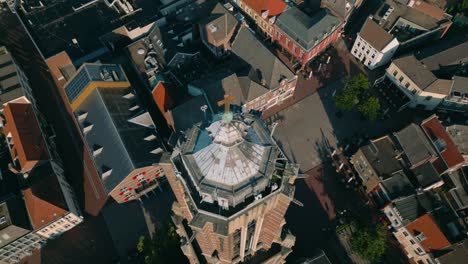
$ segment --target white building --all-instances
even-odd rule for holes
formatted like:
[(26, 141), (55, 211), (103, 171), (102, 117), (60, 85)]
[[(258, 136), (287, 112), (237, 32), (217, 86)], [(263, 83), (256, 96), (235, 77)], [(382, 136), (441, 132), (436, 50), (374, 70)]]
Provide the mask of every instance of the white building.
[(410, 100), (408, 104), (409, 107), (423, 109), (431, 111), (441, 104), (442, 101), (450, 94), (450, 90), (452, 86), (452, 80), (438, 79), (426, 66), (416, 59), (413, 55), (409, 55), (393, 60), (393, 61), (386, 71), (386, 76), (401, 89)]
[(398, 40), (382, 28), (370, 18), (368, 18), (358, 34), (357, 33), (357, 38), (352, 48), (351, 53), (368, 68), (372, 70), (389, 62), (399, 46)]

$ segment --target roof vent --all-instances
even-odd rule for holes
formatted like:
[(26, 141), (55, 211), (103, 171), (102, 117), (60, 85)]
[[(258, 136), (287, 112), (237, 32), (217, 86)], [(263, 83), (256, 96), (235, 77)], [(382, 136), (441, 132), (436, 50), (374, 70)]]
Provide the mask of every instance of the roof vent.
[(207, 26), (209, 27), (211, 33), (213, 33), (217, 31), (218, 30), (218, 26), (211, 24)]
[(144, 50), (146, 49), (140, 48), (138, 49), (137, 50), (137, 54), (140, 55), (144, 55), (146, 51)]

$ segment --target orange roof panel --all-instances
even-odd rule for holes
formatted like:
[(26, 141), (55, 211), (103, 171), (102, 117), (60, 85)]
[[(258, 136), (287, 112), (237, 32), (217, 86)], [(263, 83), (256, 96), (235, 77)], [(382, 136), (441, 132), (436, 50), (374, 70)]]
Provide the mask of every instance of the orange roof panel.
[(464, 159), (458, 148), (455, 144), (452, 139), (438, 119), (437, 116), (434, 116), (428, 120), (424, 121), (421, 125), (430, 138), (433, 143), (437, 146), (439, 145), (441, 149), (439, 151), (443, 159), (449, 168), (456, 166), (464, 162)]
[(160, 81), (152, 91), (153, 99), (161, 112), (161, 113), (165, 113), (172, 108), (174, 104), (169, 91), (170, 87), (166, 84)]
[(257, 13), (261, 15), (263, 11), (269, 10), (268, 11), (268, 17), (279, 16), (285, 10), (287, 5), (285, 4), (283, 0), (244, 0), (245, 4), (248, 6)]
[(37, 162), (43, 160), (48, 160), (48, 155), (44, 139), (34, 112), (30, 103), (23, 97), (5, 104), (4, 112), (6, 123), (4, 129), (5, 135), (11, 135), (11, 139), (13, 142), (12, 150), (11, 154), (13, 159), (17, 156), (22, 169), (32, 169)]
[(416, 236), (422, 232), (426, 238), (419, 242), (426, 252), (430, 252), (434, 250), (438, 250), (443, 249), (451, 245), (450, 243), (435, 222), (431, 215), (425, 214), (406, 226), (407, 230), (414, 236)]

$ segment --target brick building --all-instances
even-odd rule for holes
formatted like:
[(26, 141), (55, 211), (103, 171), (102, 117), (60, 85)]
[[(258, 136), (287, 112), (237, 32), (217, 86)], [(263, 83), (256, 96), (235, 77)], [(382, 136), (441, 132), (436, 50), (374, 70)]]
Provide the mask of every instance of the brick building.
[(5, 116), (4, 129), (6, 136), (6, 142), (12, 158), (12, 164), (10, 164), (10, 169), (19, 179), (22, 194), (28, 214), (31, 227), (36, 233), (45, 238), (58, 236), (74, 227), (82, 222), (81, 213), (73, 190), (62, 174), (56, 174), (57, 164), (50, 157), (50, 153), (40, 126), (33, 108), (30, 102), (24, 97), (20, 97), (5, 104), (3, 111)]
[(295, 242), (295, 237), (282, 227), (285, 223), (284, 216), (294, 194), (294, 180), (298, 172), (298, 166), (289, 163), (282, 154), (263, 123), (258, 117), (248, 114), (233, 114), (229, 112), (221, 116), (215, 116), (212, 123), (193, 127), (186, 132), (186, 139), (181, 140), (172, 158), (176, 170), (166, 175), (177, 200), (173, 206), (173, 220), (177, 227), (177, 232), (182, 238), (182, 250), (192, 263), (237, 263), (259, 259), (264, 263), (283, 263)]
[(267, 48), (263, 44), (246, 26), (242, 25), (231, 39), (230, 50), (231, 55), (227, 61), (224, 68), (211, 73), (204, 78), (195, 81), (189, 84), (189, 93), (194, 96), (205, 94), (212, 107), (213, 112), (217, 112), (217, 102), (223, 99), (224, 94), (234, 95), (236, 98), (233, 103), (242, 107), (243, 112), (248, 112), (251, 110), (263, 111), (269, 108), (280, 104), (289, 97), (293, 96), (297, 83), (297, 76), (287, 68), (285, 64), (280, 60)]
[(86, 206), (96, 213), (102, 208), (109, 195), (119, 203), (136, 199), (157, 187), (160, 179), (164, 176), (164, 165), (160, 164), (165, 158), (165, 149), (159, 138), (154, 124), (148, 113), (141, 108), (138, 100), (122, 68), (117, 65), (91, 64), (83, 64), (65, 86), (65, 93), (67, 101), (79, 126), (85, 145), (85, 149), (92, 160), (93, 167), (88, 167), (93, 178), (91, 183), (95, 192), (99, 192), (100, 200), (90, 200)]
[(296, 7), (291, 7), (280, 15), (276, 22), (275, 26), (276, 30), (273, 37), (273, 41), (279, 45), (283, 51), (292, 62), (299, 63), (302, 69), (306, 66), (306, 64), (323, 51), (333, 42), (339, 37), (344, 25), (342, 21), (325, 9), (316, 12), (310, 16)]
[(268, 38), (272, 39), (275, 31), (275, 27), (274, 25), (279, 15), (287, 9), (288, 7), (283, 0), (233, 0), (244, 12), (246, 14), (252, 18), (257, 25), (259, 30)]

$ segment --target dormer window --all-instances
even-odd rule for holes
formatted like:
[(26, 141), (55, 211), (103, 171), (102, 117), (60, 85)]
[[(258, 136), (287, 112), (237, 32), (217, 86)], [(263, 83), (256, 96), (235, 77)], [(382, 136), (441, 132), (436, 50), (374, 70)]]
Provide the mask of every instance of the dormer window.
[(149, 153), (153, 154), (160, 154), (164, 152), (162, 148), (158, 148), (156, 149), (155, 149)]
[(148, 136), (143, 139), (147, 141), (152, 141), (156, 139), (156, 136), (152, 134)]
[(110, 176), (112, 172), (112, 169), (104, 165), (103, 165), (101, 169), (102, 173), (102, 178), (106, 178)]
[(130, 92), (123, 96), (125, 99), (131, 99), (135, 97), (135, 95), (131, 92)]
[(83, 129), (83, 133), (86, 134), (90, 131), (91, 131), (94, 125), (90, 123), (86, 123), (88, 124), (85, 124)]
[(138, 109), (139, 109), (139, 105), (134, 105), (133, 107), (129, 108), (130, 111), (134, 111)]
[(85, 120), (88, 115), (88, 113), (86, 112), (80, 112), (78, 116), (78, 121), (81, 122)]
[(93, 156), (95, 157), (100, 154), (102, 153), (103, 147), (99, 145), (95, 144), (93, 147)]

